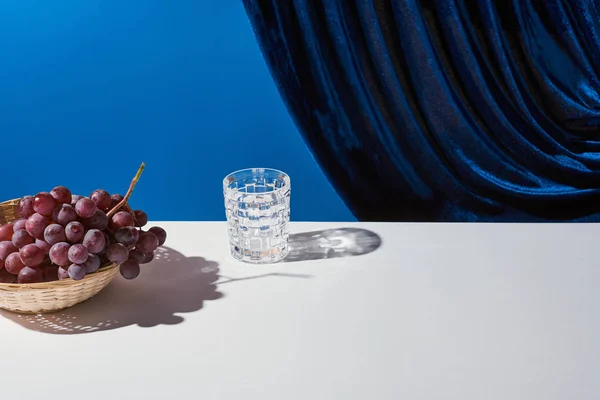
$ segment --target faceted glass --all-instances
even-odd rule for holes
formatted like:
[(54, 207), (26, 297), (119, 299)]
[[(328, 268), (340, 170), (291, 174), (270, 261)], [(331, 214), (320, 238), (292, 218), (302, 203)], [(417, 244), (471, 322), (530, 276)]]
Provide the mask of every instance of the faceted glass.
[(229, 235), (230, 250), (233, 257), (239, 260), (250, 263), (268, 263), (277, 262), (285, 258), (289, 251), (288, 243), (289, 233), (291, 184), (289, 176), (283, 172), (273, 169), (259, 168), (243, 169), (230, 174), (223, 181), (224, 196)]

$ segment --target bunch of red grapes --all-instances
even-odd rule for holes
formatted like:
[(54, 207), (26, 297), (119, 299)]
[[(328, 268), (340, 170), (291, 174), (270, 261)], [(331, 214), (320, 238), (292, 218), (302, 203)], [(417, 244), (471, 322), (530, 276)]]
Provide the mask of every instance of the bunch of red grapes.
[(59, 185), (50, 192), (42, 192), (34, 196), (26, 196), (20, 199), (18, 210), (19, 219), (9, 224), (0, 226), (0, 282), (9, 283), (27, 283), (47, 282), (66, 279), (81, 280), (88, 274), (92, 274), (105, 265), (112, 263), (119, 265), (121, 275), (127, 279), (134, 279), (140, 274), (140, 264), (148, 263), (153, 259), (155, 250), (166, 241), (166, 231), (159, 227), (153, 227), (147, 230), (142, 229), (148, 222), (147, 214), (140, 210), (132, 211), (127, 204), (117, 210), (124, 197), (118, 194), (111, 195), (104, 190), (96, 190), (88, 197), (72, 195), (70, 189)]

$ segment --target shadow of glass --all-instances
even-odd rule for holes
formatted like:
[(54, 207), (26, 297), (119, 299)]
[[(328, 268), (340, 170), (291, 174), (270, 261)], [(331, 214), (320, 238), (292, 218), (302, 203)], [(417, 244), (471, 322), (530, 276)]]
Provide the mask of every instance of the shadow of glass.
[(183, 317), (175, 314), (193, 312), (202, 309), (206, 301), (219, 299), (224, 295), (217, 290), (216, 282), (219, 278), (218, 263), (199, 257), (187, 257), (169, 247), (160, 247), (151, 263), (142, 266), (142, 271), (136, 280), (127, 281), (118, 275), (110, 285), (98, 294), (85, 302), (59, 312), (39, 315), (21, 315), (2, 310), (0, 312), (4, 317), (14, 321), (31, 330), (56, 334), (69, 334), (90, 333), (115, 329), (132, 325), (143, 327), (151, 327), (163, 324), (168, 325), (178, 324), (184, 321)]
[(308, 274), (286, 273), (266, 273), (268, 274), (263, 274), (251, 276), (246, 277), (236, 278), (220, 275), (221, 278), (226, 279), (217, 283), (220, 285), (235, 282), (244, 281), (262, 278), (273, 277), (283, 277), (294, 278), (309, 279), (313, 276)]
[(332, 229), (291, 234), (289, 238), (289, 244), (290, 250), (288, 256), (281, 262), (292, 262), (344, 257), (364, 255), (372, 252), (378, 249), (382, 243), (381, 237), (372, 231), (358, 228), (340, 228), (338, 229)]

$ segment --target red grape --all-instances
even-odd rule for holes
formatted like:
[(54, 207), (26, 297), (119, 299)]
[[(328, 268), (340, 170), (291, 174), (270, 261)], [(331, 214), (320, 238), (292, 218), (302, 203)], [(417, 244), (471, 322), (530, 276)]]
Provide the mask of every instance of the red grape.
[(82, 266), (86, 269), (86, 273), (89, 274), (96, 272), (100, 267), (101, 266), (101, 262), (100, 257), (94, 254), (89, 254), (87, 261), (80, 265)]
[(128, 247), (133, 245), (138, 241), (139, 235), (139, 231), (135, 227), (127, 226), (129, 227), (124, 227), (117, 230), (114, 235), (116, 242), (121, 243)]
[(110, 195), (107, 191), (99, 189), (97, 190), (96, 190), (90, 195), (90, 199), (95, 202), (99, 210), (107, 211), (111, 203), (111, 197)]
[(23, 267), (20, 271), (18, 275), (18, 283), (26, 284), (42, 282), (43, 278), (43, 273), (41, 269), (36, 267)]
[(65, 228), (58, 224), (51, 224), (46, 227), (44, 234), (44, 239), (48, 244), (53, 245), (57, 243), (66, 241)]
[(141, 264), (143, 259), (144, 259), (144, 253), (136, 249), (133, 249), (129, 251), (129, 259), (132, 259)]
[(57, 204), (70, 204), (72, 200), (72, 198), (71, 191), (67, 188), (63, 186), (56, 186), (50, 193), (51, 195), (55, 200)]
[(143, 264), (148, 263), (152, 261), (154, 257), (154, 253), (153, 252), (149, 253), (144, 253), (138, 250), (138, 249), (134, 249), (130, 251), (129, 256), (130, 259), (133, 259), (140, 264)]
[(76, 213), (82, 218), (89, 218), (93, 216), (97, 209), (96, 203), (95, 203), (90, 199), (86, 198), (82, 198), (76, 203), (75, 207)]
[(0, 242), (0, 259), (3, 260), (7, 260), (8, 256), (13, 253), (18, 252), (18, 248), (10, 241), (4, 241)]
[(157, 237), (158, 241), (158, 246), (162, 246), (165, 243), (167, 235), (166, 231), (163, 228), (159, 227), (152, 227), (147, 231), (152, 233)]
[(20, 199), (20, 200), (17, 211), (19, 216), (23, 218), (27, 218), (33, 214), (35, 212), (33, 207), (34, 201), (34, 197), (32, 196), (25, 196)]
[(145, 264), (151, 262), (154, 258), (155, 253), (154, 252), (150, 252), (148, 253), (142, 253), (143, 255), (143, 260), (139, 263), (141, 264)]
[(89, 254), (87, 249), (81, 244), (73, 244), (75, 245), (71, 246), (68, 252), (68, 256), (69, 260), (70, 261), (75, 264), (80, 264), (84, 263), (87, 259)]
[(108, 218), (105, 212), (101, 211), (102, 210), (97, 210), (91, 218), (85, 219), (83, 221), (83, 226), (87, 229), (92, 229), (105, 230), (108, 225)]
[(20, 257), (19, 253), (15, 252), (8, 255), (5, 262), (5, 269), (9, 272), (14, 275), (18, 275), (19, 273), (25, 266)]
[(145, 226), (148, 222), (148, 217), (146, 213), (144, 211), (140, 210), (134, 210), (133, 213), (135, 220), (135, 226), (140, 227), (141, 227)]
[(56, 205), (56, 201), (55, 200), (50, 193), (46, 192), (41, 192), (36, 195), (34, 199), (33, 206), (34, 211), (42, 215), (47, 216), (51, 215)]
[(81, 198), (85, 197), (84, 196), (76, 195), (72, 195), (72, 199), (70, 203), (74, 208), (76, 204)]
[(25, 229), (24, 229), (17, 231), (13, 234), (12, 238), (12, 242), (17, 248), (21, 248), (29, 244), (30, 244), (34, 243), (35, 239), (29, 235)]
[(14, 232), (15, 232), (21, 229), (25, 229), (26, 227), (26, 219), (21, 218), (21, 219), (16, 220), (13, 225)]
[(91, 253), (98, 253), (105, 249), (106, 243), (104, 234), (99, 230), (95, 229), (91, 229), (86, 233), (82, 242), (83, 246)]
[(111, 238), (107, 233), (103, 231), (103, 234), (105, 238), (105, 247), (103, 250), (96, 254), (100, 255), (104, 255), (106, 251), (106, 250), (113, 242)]
[(85, 232), (84, 227), (81, 223), (77, 221), (73, 221), (66, 226), (65, 231), (65, 235), (69, 242), (74, 243), (80, 243), (83, 238)]
[(69, 264), (68, 252), (71, 246), (65, 242), (61, 242), (53, 245), (49, 252), (49, 256), (52, 262), (57, 265), (61, 266), (65, 266)]
[(21, 259), (24, 264), (29, 267), (35, 267), (39, 265), (43, 262), (45, 255), (43, 250), (38, 247), (34, 244), (29, 244), (21, 248), (19, 252)]
[(111, 229), (116, 230), (123, 227), (130, 226), (135, 226), (133, 216), (129, 213), (125, 211), (120, 211), (115, 214), (111, 217), (110, 223)]
[(37, 213), (32, 214), (27, 220), (26, 225), (26, 229), (29, 234), (33, 237), (37, 239), (44, 239), (44, 229), (48, 226), (49, 222), (47, 218)]
[(58, 271), (59, 267), (54, 265), (47, 265), (42, 268), (43, 274), (43, 278), (44, 282), (50, 282), (58, 280)]
[(17, 281), (17, 277), (9, 272), (5, 269), (0, 269), (0, 283), (14, 283)]
[(120, 272), (122, 276), (126, 279), (134, 279), (139, 275), (140, 271), (140, 266), (135, 260), (129, 259), (120, 265)]
[(64, 269), (61, 267), (59, 267), (57, 273), (58, 278), (59, 280), (63, 280), (69, 278), (68, 271)]
[(109, 208), (109, 209), (113, 209), (118, 203), (124, 199), (124, 196), (119, 194), (113, 194), (111, 197), (111, 202)]
[(142, 232), (139, 236), (136, 246), (138, 250), (144, 253), (149, 253), (154, 252), (157, 248), (159, 244), (159, 240), (153, 233), (149, 232)]
[(12, 240), (13, 233), (15, 232), (14, 227), (12, 224), (6, 224), (8, 225), (4, 225), (0, 226), (0, 241)]
[(63, 226), (65, 226), (69, 223), (77, 219), (77, 214), (74, 207), (69, 204), (60, 204), (54, 209), (52, 218), (55, 222)]
[(83, 279), (86, 275), (86, 271), (85, 267), (82, 266), (77, 264), (72, 264), (68, 269), (67, 271), (70, 278), (74, 280), (79, 280)]
[(128, 259), (129, 253), (127, 247), (120, 243), (116, 243), (109, 246), (106, 251), (106, 256), (109, 261), (116, 264), (120, 264), (124, 262)]
[(48, 243), (47, 242), (42, 240), (37, 239), (36, 238), (35, 243), (46, 255), (49, 253), (50, 249), (52, 246)]

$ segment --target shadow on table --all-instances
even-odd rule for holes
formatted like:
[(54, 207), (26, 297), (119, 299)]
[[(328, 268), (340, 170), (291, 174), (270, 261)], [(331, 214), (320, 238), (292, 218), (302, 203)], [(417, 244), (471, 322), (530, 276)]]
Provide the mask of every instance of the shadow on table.
[[(202, 309), (205, 302), (222, 298), (223, 294), (217, 290), (220, 285), (253, 279), (274, 277), (311, 278), (311, 275), (290, 273), (281, 271), (245, 277), (230, 278), (219, 274), (218, 263), (199, 257), (186, 257), (175, 250), (167, 247), (160, 247), (153, 262), (143, 266), (139, 277), (134, 280), (127, 281), (118, 275), (111, 284), (98, 294), (85, 302), (59, 312), (37, 315), (26, 315), (0, 310), (0, 315), (17, 323), (30, 330), (55, 334), (75, 334), (99, 332), (134, 325), (142, 327), (151, 327), (159, 325), (174, 325), (183, 322), (185, 318), (176, 314), (194, 312)], [(290, 252), (283, 263), (365, 255), (381, 247), (382, 240), (377, 234), (368, 230), (356, 228), (342, 228), (299, 233), (290, 235)]]
[(372, 231), (358, 228), (341, 228), (337, 229), (332, 229), (299, 233), (290, 235), (289, 240), (290, 253), (282, 262), (293, 262), (355, 256), (367, 254), (376, 250), (381, 246), (382, 242), (381, 237)]
[(206, 301), (216, 300), (224, 296), (217, 289), (215, 282), (219, 279), (217, 263), (200, 257), (187, 257), (168, 247), (160, 247), (151, 263), (143, 265), (139, 277), (129, 282), (118, 275), (111, 284), (98, 294), (85, 302), (59, 312), (39, 315), (21, 315), (2, 310), (1, 315), (12, 320), (29, 329), (46, 333), (65, 334), (89, 333), (114, 329), (132, 325), (143, 327), (151, 327), (163, 324), (168, 325), (178, 324), (184, 321), (183, 317), (175, 314), (193, 312), (202, 309)]

